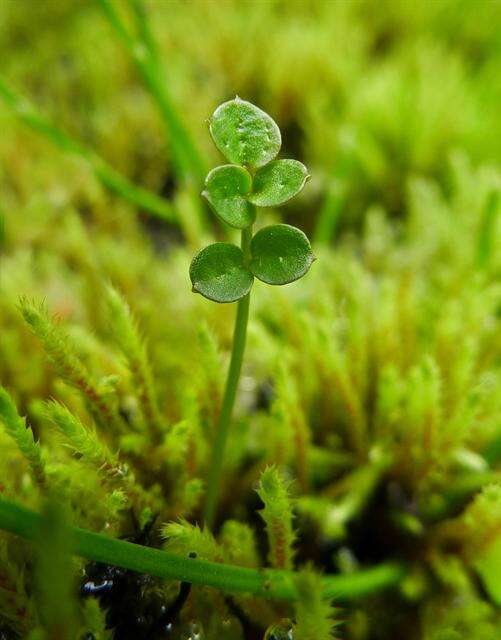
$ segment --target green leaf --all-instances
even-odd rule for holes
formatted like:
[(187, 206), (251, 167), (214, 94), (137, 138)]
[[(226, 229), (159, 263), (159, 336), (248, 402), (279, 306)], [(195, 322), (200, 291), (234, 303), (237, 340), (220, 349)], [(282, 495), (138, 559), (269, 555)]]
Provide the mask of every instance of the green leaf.
[(260, 482), (256, 490), (264, 505), (263, 509), (258, 513), (265, 522), (269, 548), (269, 554), (268, 558), (272, 567), (290, 570), (293, 566), (295, 533), (293, 526), (293, 510), (290, 492), (290, 483), (284, 478), (276, 467), (272, 466), (265, 468), (261, 475)]
[(501, 606), (501, 536), (497, 536), (485, 551), (477, 555), (474, 561), (474, 566), (478, 573), (486, 590), (493, 601), (499, 606)]
[(210, 121), (210, 131), (216, 146), (230, 162), (255, 167), (261, 167), (275, 158), (281, 146), (281, 135), (278, 126), (270, 116), (251, 103), (236, 97), (235, 99), (224, 103), (217, 108)]
[(194, 291), (213, 301), (221, 303), (233, 302), (242, 298), (250, 291), (253, 283), (253, 276), (244, 264), (244, 258), (242, 250), (234, 244), (219, 242), (202, 249), (193, 259), (190, 268), (190, 276)]
[(309, 176), (306, 168), (301, 162), (290, 159), (284, 159), (271, 162), (258, 170), (254, 177), (253, 188), (253, 193), (248, 197), (249, 201), (258, 206), (276, 206), (284, 203), (289, 200), (300, 192), (304, 186), (306, 181)]
[(247, 201), (246, 197), (250, 192), (252, 184), (252, 177), (244, 167), (229, 164), (214, 168), (208, 175), (205, 182), (206, 189), (202, 193), (209, 203), (218, 217), (224, 222), (233, 227), (240, 229), (246, 228), (254, 222), (256, 214), (254, 205)]
[(292, 226), (284, 224), (278, 224), (266, 227), (257, 232), (251, 242), (251, 251), (252, 259), (250, 265), (251, 272), (259, 279), (269, 284), (280, 285), (292, 282), (302, 277), (307, 272), (315, 258), (312, 252), (309, 240), (303, 232)]
[(330, 602), (330, 598), (326, 596), (322, 583), (321, 577), (315, 573), (309, 566), (295, 574), (293, 579), (297, 595), (297, 599), (295, 603), (295, 622), (292, 635), (299, 640), (333, 640), (335, 628), (338, 624), (334, 618), (335, 611)]

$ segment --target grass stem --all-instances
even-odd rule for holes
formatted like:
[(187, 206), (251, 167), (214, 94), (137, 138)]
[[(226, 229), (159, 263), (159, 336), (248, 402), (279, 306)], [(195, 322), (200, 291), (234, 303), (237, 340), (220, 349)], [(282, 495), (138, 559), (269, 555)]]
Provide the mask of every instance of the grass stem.
[(147, 19), (145, 8), (140, 0), (129, 0), (140, 36), (131, 35), (123, 23), (113, 3), (109, 0), (99, 0), (100, 5), (109, 22), (121, 40), (134, 63), (145, 85), (151, 94), (162, 117), (172, 151), (173, 161), (177, 173), (180, 178), (194, 180), (197, 184), (204, 179), (207, 172), (207, 168), (196, 146), (184, 124), (179, 113), (172, 100), (165, 80), (162, 66), (153, 37)]
[[(294, 582), (295, 572), (269, 569), (255, 569), (182, 557), (171, 553), (94, 533), (77, 527), (70, 527), (71, 550), (75, 554), (87, 559), (114, 565), (163, 578), (186, 581), (194, 584), (214, 587), (232, 593), (242, 593), (283, 600), (293, 600), (297, 597)], [(348, 574), (322, 576), (322, 583), (327, 597), (335, 597), (337, 601), (354, 599), (398, 585), (406, 574), (405, 566), (395, 562), (388, 562), (369, 569)], [(0, 498), (0, 528), (29, 540), (37, 540), (43, 523), (40, 515), (21, 506)]]
[(175, 221), (176, 216), (173, 209), (167, 201), (148, 190), (135, 185), (111, 166), (93, 151), (60, 130), (41, 114), (36, 109), (27, 99), (21, 96), (11, 88), (5, 80), (0, 75), (0, 96), (20, 120), (42, 135), (59, 148), (80, 158), (87, 164), (101, 183), (115, 193), (139, 208), (161, 219), (171, 222)]
[(315, 227), (313, 237), (313, 244), (321, 244), (325, 245), (331, 242), (337, 230), (338, 223), (343, 211), (344, 201), (344, 194), (342, 189), (337, 182), (333, 182), (328, 188), (326, 193), (324, 202), (320, 210)]

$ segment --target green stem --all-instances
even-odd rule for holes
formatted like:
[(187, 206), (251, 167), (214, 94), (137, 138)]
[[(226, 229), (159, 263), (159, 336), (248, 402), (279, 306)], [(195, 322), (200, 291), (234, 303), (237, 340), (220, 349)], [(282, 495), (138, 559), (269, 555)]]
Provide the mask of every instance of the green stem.
[[(94, 533), (77, 527), (70, 527), (72, 552), (87, 559), (114, 565), (163, 578), (185, 581), (195, 584), (209, 586), (233, 593), (242, 593), (276, 599), (293, 600), (297, 597), (294, 585), (295, 572), (266, 569), (253, 569), (177, 556), (171, 553)], [(406, 574), (405, 566), (397, 563), (385, 563), (373, 568), (349, 574), (324, 576), (322, 580), (326, 596), (342, 600), (355, 599), (377, 591), (396, 586)], [(40, 515), (20, 506), (0, 498), (0, 528), (30, 540), (36, 540), (43, 522)]]
[(129, 4), (134, 15), (139, 37), (148, 48), (151, 54), (158, 59), (158, 48), (149, 25), (145, 4), (143, 0), (129, 0)]
[(186, 129), (169, 93), (154, 41), (142, 3), (137, 0), (130, 1), (132, 7), (141, 39), (136, 38), (128, 32), (111, 0), (97, 0), (106, 16), (125, 46), (146, 86), (156, 103), (162, 117), (173, 153), (173, 159), (178, 175), (183, 178), (193, 178), (197, 183), (205, 177), (207, 168), (187, 129)]
[(328, 188), (325, 199), (318, 216), (313, 236), (313, 244), (329, 244), (332, 240), (336, 231), (339, 220), (341, 216), (344, 204), (344, 195), (343, 190), (337, 182), (333, 182)]
[(149, 190), (136, 186), (95, 153), (57, 128), (48, 120), (38, 112), (30, 102), (15, 92), (1, 76), (0, 78), (0, 96), (20, 120), (42, 135), (59, 148), (80, 158), (87, 164), (101, 183), (117, 194), (138, 207), (164, 220), (175, 221), (175, 214), (169, 203)]
[[(210, 528), (213, 526), (219, 497), (224, 456), (241, 369), (245, 349), (250, 299), (250, 292), (238, 302), (237, 312), (234, 329), (232, 351), (221, 411), (217, 426), (208, 476), (206, 498), (204, 513), (205, 524)], [(252, 226), (241, 231), (241, 244), (245, 263), (250, 259), (250, 241), (252, 237)]]
[(492, 255), (496, 236), (495, 230), (496, 226), (496, 219), (499, 208), (500, 199), (500, 195), (499, 191), (491, 191), (488, 195), (485, 205), (479, 230), (477, 245), (477, 252), (476, 261), (478, 268), (482, 269), (488, 266)]

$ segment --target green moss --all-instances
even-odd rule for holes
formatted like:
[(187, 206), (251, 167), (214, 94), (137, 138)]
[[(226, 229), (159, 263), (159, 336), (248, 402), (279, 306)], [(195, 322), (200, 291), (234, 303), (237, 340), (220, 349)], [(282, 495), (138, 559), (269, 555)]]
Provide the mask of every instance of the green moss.
[[(20, 122), (11, 109), (0, 103), (0, 382), (7, 391), (0, 396), (0, 497), (42, 513), (47, 490), (63, 505), (70, 524), (114, 538), (132, 537), (156, 515), (149, 545), (165, 545), (184, 562), (214, 560), (223, 574), (215, 589), (204, 587), (202, 571), (177, 624), (181, 634), (196, 620), (208, 638), (244, 639), (244, 631), (295, 633), (297, 638), (330, 637), (333, 596), (337, 636), (351, 640), (398, 637), (414, 640), (492, 640), (500, 627), (498, 570), (500, 465), (499, 236), (499, 11), (494, 3), (325, 3), (176, 3), (172, 12), (159, 2), (145, 5), (155, 45), (149, 54), (151, 76), (145, 92), (129, 47), (117, 39), (97, 4), (68, 2), (3, 4), (0, 10), (2, 75), (64, 132), (154, 198), (146, 202), (115, 186), (81, 154), (66, 155)], [(291, 223), (314, 233), (317, 265), (302, 281), (279, 289), (255, 286), (246, 355), (224, 467), (220, 519), (212, 531), (201, 525), (208, 469), (231, 342), (232, 310), (190, 295), (187, 274), (192, 251), (210, 241), (228, 239), (201, 215), (202, 165), (218, 161), (202, 123), (217, 104), (237, 94), (260, 105), (281, 124), (286, 153), (307, 164), (313, 177), (303, 194), (280, 213), (271, 207), (263, 213), (265, 224)], [(69, 578), (42, 601), (32, 588), (45, 570), (36, 547), (9, 533), (0, 533), (0, 636), (47, 638), (58, 623), (52, 600), (67, 592)], [(96, 599), (79, 599), (60, 617), (77, 639), (90, 632), (99, 640), (112, 636)], [(257, 486), (267, 509), (286, 529), (286, 563), (276, 562), (260, 514)], [(147, 584), (142, 595), (159, 594), (169, 605), (180, 587), (172, 572)], [(148, 37), (132, 2), (114, 3), (130, 35)], [(255, 596), (232, 592), (227, 580), (240, 581), (249, 569)], [(156, 58), (164, 63), (169, 95), (155, 94)], [(293, 568), (297, 573), (267, 584), (269, 563)], [(147, 212), (161, 201), (168, 213), (153, 225)], [(75, 558), (69, 574), (80, 580), (87, 561)], [(166, 103), (174, 117), (166, 128)], [(317, 573), (299, 571), (310, 562)]]

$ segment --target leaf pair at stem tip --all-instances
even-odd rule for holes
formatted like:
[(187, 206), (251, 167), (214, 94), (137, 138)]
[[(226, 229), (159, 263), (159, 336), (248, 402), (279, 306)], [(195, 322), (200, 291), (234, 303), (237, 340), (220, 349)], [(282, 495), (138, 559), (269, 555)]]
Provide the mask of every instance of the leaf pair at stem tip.
[(259, 108), (238, 97), (219, 106), (210, 120), (210, 132), (217, 147), (231, 163), (217, 167), (208, 174), (203, 194), (218, 218), (232, 227), (249, 231), (250, 244), (242, 250), (234, 244), (219, 242), (204, 248), (194, 257), (190, 269), (193, 290), (216, 302), (233, 302), (242, 298), (250, 291), (255, 277), (268, 284), (279, 285), (290, 283), (302, 277), (308, 270), (314, 259), (309, 240), (302, 231), (284, 223), (263, 228), (252, 237), (249, 229), (256, 220), (256, 206), (268, 207), (281, 205), (299, 193), (309, 177), (306, 168), (301, 162), (290, 159), (275, 159), (281, 145), (280, 130), (271, 117)]
[(285, 203), (300, 192), (309, 176), (305, 167), (300, 161), (289, 159), (273, 161), (258, 170), (253, 177), (245, 167), (233, 164), (223, 165), (215, 168), (208, 174), (205, 184), (206, 189), (202, 193), (209, 203), (215, 213), (222, 221), (235, 228), (243, 229), (254, 223), (256, 215), (256, 206), (277, 206)]

